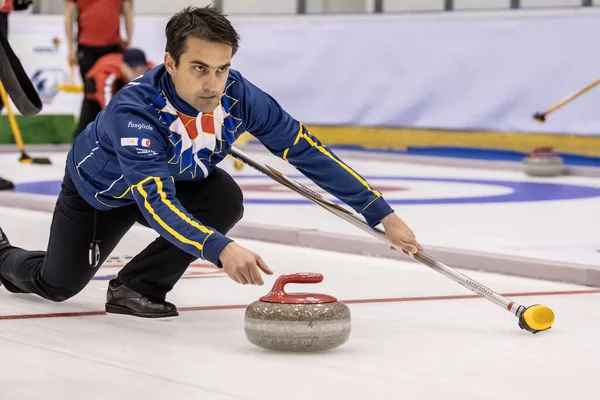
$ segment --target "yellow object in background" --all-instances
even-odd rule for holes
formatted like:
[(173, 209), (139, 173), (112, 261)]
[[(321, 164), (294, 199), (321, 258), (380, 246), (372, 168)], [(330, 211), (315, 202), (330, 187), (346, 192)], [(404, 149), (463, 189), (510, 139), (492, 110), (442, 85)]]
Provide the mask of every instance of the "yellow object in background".
[(6, 108), (9, 121), (14, 138), (21, 155), (19, 162), (23, 164), (51, 164), (50, 159), (45, 157), (39, 158), (33, 158), (28, 155), (25, 149), (24, 143), (22, 137), (17, 121), (9, 101), (8, 95), (4, 87), (0, 81), (0, 96)]
[(75, 85), (75, 75), (74, 66), (71, 66), (70, 79), (70, 80), (69, 84), (65, 84), (59, 85), (58, 90), (61, 91), (71, 93), (83, 93), (83, 87), (78, 85)]
[[(252, 136), (247, 132), (245, 132), (236, 140), (236, 144), (242, 145), (246, 143), (250, 140), (252, 140)], [(230, 156), (233, 160), (233, 164), (235, 169), (239, 171), (243, 169), (244, 165), (245, 164), (241, 161)]]

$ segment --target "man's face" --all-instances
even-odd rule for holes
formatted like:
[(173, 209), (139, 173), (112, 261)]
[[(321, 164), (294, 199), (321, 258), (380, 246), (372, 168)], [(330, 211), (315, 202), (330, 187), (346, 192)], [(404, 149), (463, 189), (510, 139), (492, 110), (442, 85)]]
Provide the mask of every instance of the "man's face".
[(173, 81), (178, 95), (199, 111), (205, 113), (213, 111), (219, 103), (225, 87), (229, 72), (229, 68), (232, 57), (232, 47), (226, 44), (209, 42), (189, 36), (186, 43), (185, 52), (181, 54), (178, 65), (175, 65), (175, 61), (167, 51), (165, 55), (165, 66)]
[(122, 73), (126, 81), (127, 82), (131, 81), (136, 78), (144, 74), (147, 70), (147, 66), (143, 66), (131, 67), (126, 64), (123, 63), (122, 68)]

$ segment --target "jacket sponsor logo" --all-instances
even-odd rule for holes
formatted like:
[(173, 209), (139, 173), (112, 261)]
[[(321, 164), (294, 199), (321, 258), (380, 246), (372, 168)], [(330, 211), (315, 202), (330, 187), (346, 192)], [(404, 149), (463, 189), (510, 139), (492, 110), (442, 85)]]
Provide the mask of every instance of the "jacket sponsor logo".
[(135, 123), (131, 121), (129, 121), (127, 126), (128, 128), (132, 128), (140, 130), (146, 130), (153, 131), (154, 129), (152, 125), (141, 123)]
[(151, 149), (147, 149), (137, 148), (136, 146), (136, 153), (141, 156), (155, 156), (159, 154), (159, 153)]

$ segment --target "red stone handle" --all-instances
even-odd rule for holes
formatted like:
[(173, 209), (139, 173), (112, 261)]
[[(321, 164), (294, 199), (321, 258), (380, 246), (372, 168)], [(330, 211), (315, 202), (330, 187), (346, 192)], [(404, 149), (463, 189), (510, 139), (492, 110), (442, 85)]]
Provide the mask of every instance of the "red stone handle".
[(530, 157), (544, 158), (545, 157), (556, 157), (556, 153), (553, 151), (553, 147), (537, 147), (532, 150), (529, 154)]
[(320, 283), (323, 279), (323, 275), (318, 273), (297, 273), (295, 274), (281, 275), (276, 281), (270, 293), (260, 299), (261, 301), (291, 304), (324, 303), (333, 302), (337, 301), (336, 297), (320, 294), (309, 294), (305, 293), (289, 294), (285, 292), (284, 288), (287, 283), (298, 283), (302, 284), (313, 283)]
[(272, 291), (275, 291), (285, 293), (284, 286), (289, 283), (299, 283), (303, 284), (310, 283), (320, 283), (323, 279), (323, 275), (316, 273), (294, 273), (296, 274), (281, 275), (276, 281), (273, 287)]

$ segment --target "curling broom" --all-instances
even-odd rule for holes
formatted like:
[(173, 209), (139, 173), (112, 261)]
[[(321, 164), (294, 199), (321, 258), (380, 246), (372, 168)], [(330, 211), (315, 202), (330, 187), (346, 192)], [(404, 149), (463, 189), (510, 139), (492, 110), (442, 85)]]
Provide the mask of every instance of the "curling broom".
[(548, 115), (556, 111), (575, 99), (593, 88), (600, 85), (600, 79), (593, 82), (577, 92), (573, 93), (557, 104), (551, 107), (547, 110), (543, 112), (538, 112), (534, 113), (533, 118), (537, 121), (541, 123), (545, 122)]
[(83, 87), (75, 84), (75, 75), (74, 66), (71, 65), (70, 70), (70, 80), (68, 84), (62, 84), (58, 86), (58, 90), (63, 92), (70, 93), (83, 93)]
[[(415, 260), (451, 279), (515, 315), (518, 319), (518, 324), (520, 328), (535, 334), (541, 331), (550, 329), (554, 321), (554, 313), (549, 307), (537, 304), (526, 307), (506, 298), (483, 285), (449, 267), (423, 252), (420, 251), (410, 256)], [(285, 176), (280, 172), (273, 168), (248, 155), (232, 146), (231, 155), (292, 190), (337, 216), (382, 241), (391, 247), (398, 248), (398, 246), (389, 241), (382, 230), (371, 227), (353, 213), (333, 203), (301, 184)]]
[(19, 160), (20, 163), (25, 164), (51, 164), (51, 161), (47, 158), (33, 158), (28, 155), (25, 149), (21, 134), (14, 113), (12, 112), (12, 108), (9, 102), (8, 96), (4, 87), (0, 82), (0, 95), (5, 106), (7, 110), (8, 117), (11, 128), (18, 148), (21, 153), (21, 157)]

